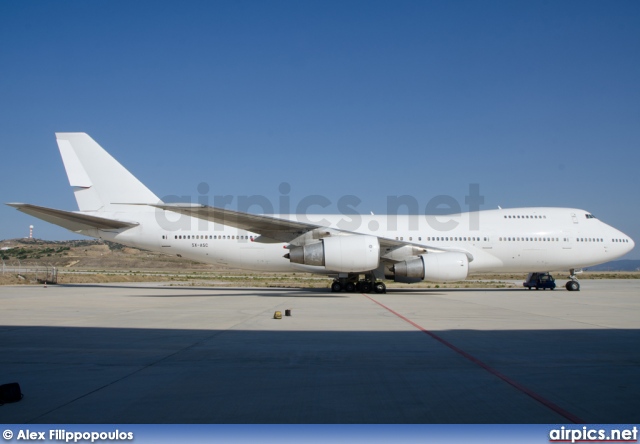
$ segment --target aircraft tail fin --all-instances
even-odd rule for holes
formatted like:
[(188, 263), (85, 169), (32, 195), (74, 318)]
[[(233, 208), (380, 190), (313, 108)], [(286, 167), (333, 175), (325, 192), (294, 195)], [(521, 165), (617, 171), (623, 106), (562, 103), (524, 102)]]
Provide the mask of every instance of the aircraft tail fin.
[[(109, 154), (86, 133), (55, 133), (58, 145), (70, 184), (73, 188), (78, 205), (80, 211), (117, 211), (122, 209), (122, 205), (147, 203), (154, 204), (161, 202), (159, 198)], [(126, 211), (135, 211), (136, 206), (131, 206)]]

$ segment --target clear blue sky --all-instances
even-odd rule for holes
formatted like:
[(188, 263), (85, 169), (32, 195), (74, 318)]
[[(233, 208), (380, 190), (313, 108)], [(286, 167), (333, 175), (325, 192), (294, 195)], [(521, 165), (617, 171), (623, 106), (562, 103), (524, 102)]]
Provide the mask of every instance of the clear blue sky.
[[(567, 206), (583, 208), (640, 241), (640, 1), (483, 2), (473, 1), (233, 1), (108, 1), (0, 1), (0, 202), (25, 202), (71, 210), (77, 209), (53, 138), (56, 131), (86, 131), (159, 196), (198, 196), (198, 184), (206, 182), (212, 195), (264, 195), (277, 205), (280, 183), (290, 183), (292, 208), (306, 195), (322, 194), (334, 203), (326, 212), (339, 212), (335, 204), (343, 194), (360, 197), (359, 213), (385, 212), (387, 196), (410, 194), (424, 207), (435, 195), (448, 194), (463, 204), (470, 183), (478, 183), (485, 202), (482, 208), (529, 206)], [(33, 223), (39, 238), (64, 239), (79, 237), (2, 205), (0, 209), (0, 239), (25, 236)], [(640, 258), (637, 248), (629, 257)]]

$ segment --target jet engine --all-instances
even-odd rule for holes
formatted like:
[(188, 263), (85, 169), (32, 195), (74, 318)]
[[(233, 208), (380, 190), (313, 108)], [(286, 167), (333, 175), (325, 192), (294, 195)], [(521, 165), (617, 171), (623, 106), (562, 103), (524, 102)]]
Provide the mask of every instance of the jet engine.
[(439, 282), (454, 281), (462, 280), (467, 277), (469, 269), (469, 261), (466, 254), (459, 252), (445, 252), (443, 253), (433, 253), (421, 255), (417, 258), (406, 261), (396, 263), (393, 268), (396, 278), (401, 281), (406, 281), (408, 277), (412, 280), (423, 280)]
[(324, 266), (327, 270), (341, 272), (364, 272), (376, 269), (379, 263), (380, 255), (380, 245), (377, 237), (366, 235), (338, 235), (324, 238), (317, 242), (302, 246), (290, 248), (290, 252), (284, 256), (294, 263), (318, 266)]

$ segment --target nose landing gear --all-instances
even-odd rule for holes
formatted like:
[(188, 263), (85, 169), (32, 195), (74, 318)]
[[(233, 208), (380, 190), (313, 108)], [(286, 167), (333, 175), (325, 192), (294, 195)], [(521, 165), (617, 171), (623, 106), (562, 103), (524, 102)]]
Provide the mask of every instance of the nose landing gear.
[(575, 269), (571, 269), (569, 279), (572, 279), (566, 283), (565, 288), (569, 291), (579, 291), (580, 289), (580, 284), (575, 274), (576, 274)]

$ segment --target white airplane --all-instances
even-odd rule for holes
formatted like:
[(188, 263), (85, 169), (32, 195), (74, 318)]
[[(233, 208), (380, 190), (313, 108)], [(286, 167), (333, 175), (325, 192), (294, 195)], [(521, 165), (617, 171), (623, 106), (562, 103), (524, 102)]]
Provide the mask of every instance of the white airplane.
[(588, 212), (580, 209), (543, 207), (488, 210), (449, 215), (451, 223), (443, 230), (442, 216), (396, 215), (360, 215), (357, 227), (343, 228), (355, 221), (342, 215), (260, 215), (190, 203), (165, 203), (161, 200), (85, 133), (57, 133), (56, 138), (65, 168), (80, 211), (67, 211), (20, 203), (7, 204), (21, 211), (79, 234), (208, 263), (253, 270), (280, 272), (302, 271), (333, 276), (332, 291), (386, 292), (384, 278), (402, 282), (432, 281), (441, 282), (462, 280), (472, 273), (497, 272), (544, 272), (554, 270), (570, 270), (567, 290), (579, 290), (580, 286), (575, 274), (579, 269), (619, 258), (634, 248), (634, 241), (618, 230), (600, 221)]

